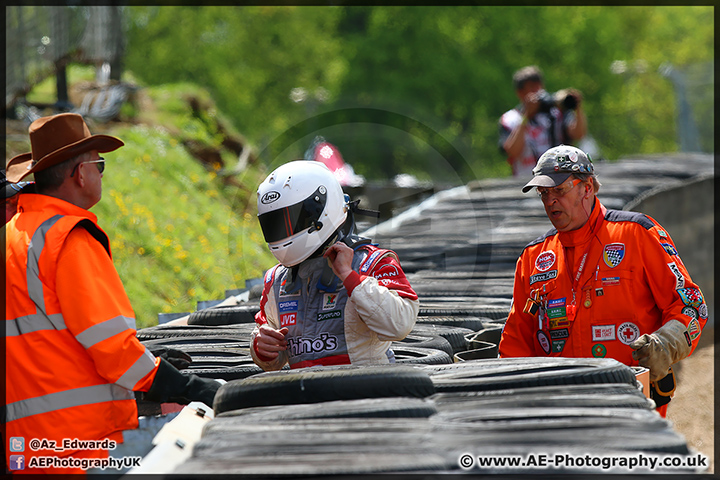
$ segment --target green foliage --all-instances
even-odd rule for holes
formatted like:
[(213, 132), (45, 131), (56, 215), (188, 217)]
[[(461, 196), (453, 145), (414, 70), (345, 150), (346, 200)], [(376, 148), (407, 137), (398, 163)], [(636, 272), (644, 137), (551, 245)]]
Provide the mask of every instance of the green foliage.
[[(658, 72), (665, 61), (680, 69), (713, 59), (714, 28), (711, 6), (644, 6), (622, 7), (588, 6), (471, 6), (453, 7), (379, 6), (309, 7), (127, 7), (130, 28), (127, 52), (127, 66), (148, 84), (185, 80), (206, 86), (235, 124), (255, 145), (265, 145), (263, 160), (269, 164), (281, 157), (298, 158), (316, 133), (336, 144), (357, 172), (371, 178), (386, 178), (402, 171), (437, 179), (438, 154), (460, 179), (510, 174), (510, 170), (498, 148), (498, 117), (519, 102), (510, 83), (514, 70), (535, 63), (543, 69), (549, 92), (572, 86), (582, 91), (590, 130), (607, 159), (627, 154), (676, 151), (675, 100), (671, 82)], [(712, 80), (692, 99), (705, 146), (712, 148)], [(437, 145), (448, 141), (465, 155), (445, 157)], [(306, 99), (295, 102), (288, 97), (293, 89), (302, 88)], [(614, 74), (610, 68), (619, 61), (629, 66), (624, 74)]]
[(338, 40), (334, 38), (336, 18), (341, 10), (334, 8), (308, 7), (156, 7), (128, 7), (129, 22), (127, 68), (135, 72), (148, 84), (187, 81), (207, 87), (224, 111), (231, 115), (234, 125), (244, 134), (259, 143), (284, 131), (306, 114), (305, 107), (292, 102), (288, 96), (294, 88), (302, 88), (312, 96), (321, 94), (324, 90), (335, 91), (337, 83), (346, 74)]
[[(236, 210), (232, 203), (236, 189), (223, 186), (215, 174), (204, 169), (165, 128), (136, 125), (111, 131), (126, 143), (122, 149), (106, 155), (108, 165), (103, 181), (103, 199), (93, 210), (110, 238), (114, 261), (136, 313), (139, 327), (156, 323), (157, 313), (194, 311), (198, 300), (224, 299), (225, 289), (244, 288), (244, 279), (260, 277), (275, 261), (264, 246), (256, 218), (251, 209), (255, 202), (249, 202), (248, 211)], [(245, 178), (253, 189), (261, 179), (259, 172), (247, 172)]]
[[(26, 95), (26, 100), (31, 103), (52, 104), (56, 102), (57, 98), (56, 76), (51, 76), (33, 86), (32, 90)], [(71, 64), (66, 67), (66, 74), (68, 85), (83, 81), (92, 81), (95, 77), (95, 67), (84, 65)]]

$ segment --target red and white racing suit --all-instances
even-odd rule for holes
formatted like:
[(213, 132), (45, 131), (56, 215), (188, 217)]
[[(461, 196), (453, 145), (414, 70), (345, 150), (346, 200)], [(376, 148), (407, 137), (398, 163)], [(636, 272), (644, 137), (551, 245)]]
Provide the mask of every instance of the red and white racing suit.
[[(256, 364), (265, 370), (278, 370), (288, 363), (292, 369), (318, 365), (357, 364), (386, 364), (394, 361), (390, 342), (403, 340), (413, 328), (419, 311), (419, 299), (409, 283), (394, 252), (369, 245), (356, 248), (352, 264), (353, 271), (341, 284), (336, 276), (329, 288), (320, 282), (327, 260), (321, 257), (303, 262), (298, 269), (298, 280), (290, 286), (290, 269), (278, 264), (266, 272), (259, 311), (256, 315), (256, 327), (252, 335), (251, 354)], [(275, 359), (268, 359), (259, 355), (254, 347), (259, 326), (265, 324), (278, 329), (286, 327), (290, 330), (286, 336), (288, 347)]]

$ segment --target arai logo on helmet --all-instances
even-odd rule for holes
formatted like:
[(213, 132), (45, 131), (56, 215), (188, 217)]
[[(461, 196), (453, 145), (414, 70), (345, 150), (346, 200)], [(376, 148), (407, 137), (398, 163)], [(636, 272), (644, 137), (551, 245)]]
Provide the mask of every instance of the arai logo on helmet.
[(272, 203), (280, 198), (280, 193), (276, 191), (270, 191), (266, 193), (261, 197), (261, 203), (266, 204)]

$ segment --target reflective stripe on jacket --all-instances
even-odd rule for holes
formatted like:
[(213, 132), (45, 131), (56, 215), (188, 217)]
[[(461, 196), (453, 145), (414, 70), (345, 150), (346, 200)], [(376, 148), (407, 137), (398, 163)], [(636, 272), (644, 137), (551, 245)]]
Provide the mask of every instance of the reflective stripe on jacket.
[[(119, 277), (113, 265), (107, 236), (96, 224), (96, 215), (64, 201), (44, 195), (23, 194), (19, 200), (19, 213), (7, 224), (6, 267), (6, 437), (38, 438), (60, 442), (64, 439), (95, 440), (111, 439), (122, 442), (122, 430), (137, 428), (137, 409), (133, 390), (145, 391), (150, 388), (157, 368), (155, 357), (137, 340), (134, 314)], [(68, 452), (48, 452), (41, 450), (31, 455), (67, 456)]]
[[(642, 334), (652, 333), (671, 319), (676, 319), (687, 326), (686, 339), (694, 351), (708, 316), (707, 307), (700, 289), (691, 279), (668, 233), (653, 219), (643, 214), (624, 211), (606, 210), (597, 199), (587, 224), (575, 231), (559, 233), (554, 229), (525, 248), (517, 262), (511, 310), (503, 332), (499, 348), (501, 357), (541, 356), (594, 357), (614, 358), (627, 365), (639, 365), (632, 357), (631, 343)], [(528, 299), (536, 294), (542, 306), (535, 314), (525, 312)], [(584, 267), (574, 293), (572, 277), (577, 274), (585, 252), (591, 241)], [(595, 236), (590, 229), (600, 214), (604, 217)], [(572, 264), (572, 274), (567, 268)]]

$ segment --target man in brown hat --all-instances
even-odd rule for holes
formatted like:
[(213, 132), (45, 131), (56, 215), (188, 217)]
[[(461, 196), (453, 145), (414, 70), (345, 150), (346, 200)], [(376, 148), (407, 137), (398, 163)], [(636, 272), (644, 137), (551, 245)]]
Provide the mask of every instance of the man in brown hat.
[[(24, 188), (28, 186), (30, 182), (24, 182), (14, 183), (7, 180), (5, 167), (2, 171), (2, 180), (3, 198), (5, 214), (3, 225), (4, 225), (15, 215), (17, 208), (18, 195)], [(17, 156), (8, 161), (6, 165), (12, 165), (19, 162), (24, 162), (31, 157), (31, 153), (26, 153)]]
[[(136, 337), (134, 313), (112, 261), (108, 237), (97, 224), (97, 217), (88, 210), (101, 199), (104, 161), (100, 154), (113, 151), (124, 145), (120, 139), (105, 135), (92, 135), (80, 114), (66, 113), (38, 119), (30, 125), (29, 133), (32, 152), (8, 166), (7, 178), (14, 183), (34, 174), (36, 191), (19, 195), (18, 212), (6, 225), (6, 406), (4, 411), (6, 428), (6, 460), (9, 469), (36, 473), (79, 473), (88, 468), (97, 467), (115, 445), (123, 440), (122, 431), (138, 427), (137, 408), (133, 391), (146, 392), (145, 399), (161, 402), (201, 401), (210, 406), (220, 384), (214, 380), (181, 374), (171, 358), (156, 358)], [(93, 441), (87, 450), (64, 442)]]

